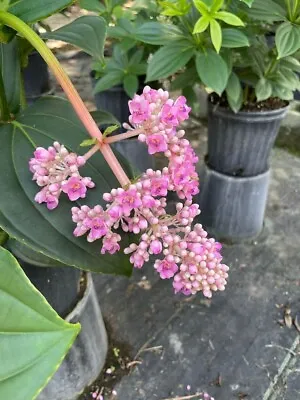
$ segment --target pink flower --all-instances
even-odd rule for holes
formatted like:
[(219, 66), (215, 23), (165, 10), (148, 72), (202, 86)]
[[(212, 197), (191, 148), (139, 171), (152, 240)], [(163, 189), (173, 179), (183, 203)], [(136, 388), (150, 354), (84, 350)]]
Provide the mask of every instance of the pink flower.
[(148, 146), (148, 151), (150, 155), (154, 154), (158, 152), (165, 152), (168, 148), (166, 140), (164, 136), (160, 134), (154, 134), (149, 136), (148, 136), (146, 141)]
[(55, 209), (58, 205), (58, 201), (57, 197), (51, 195), (47, 195), (46, 198), (47, 207), (50, 211), (51, 210)]
[(154, 196), (165, 196), (167, 195), (169, 182), (168, 178), (162, 176), (162, 177), (155, 178), (151, 180), (151, 195)]
[(120, 250), (120, 246), (118, 242), (121, 240), (121, 236), (115, 233), (111, 234), (110, 234), (104, 237), (103, 241), (103, 245), (101, 250), (101, 254), (105, 254), (107, 251), (109, 254), (113, 254), (116, 252)]
[(162, 247), (163, 249), (161, 241), (157, 240), (153, 240), (155, 241), (152, 241), (150, 245), (150, 249), (152, 252), (152, 253), (156, 255), (161, 253), (162, 251)]
[(161, 278), (164, 279), (169, 279), (173, 277), (178, 270), (178, 267), (175, 262), (170, 262), (165, 259), (163, 260), (157, 260), (155, 263), (154, 267), (159, 273)]
[(165, 104), (162, 109), (161, 117), (161, 121), (166, 124), (173, 127), (178, 125), (179, 124), (178, 117), (178, 113), (179, 109), (175, 106), (171, 106), (170, 104)]
[(75, 201), (86, 196), (87, 189), (86, 187), (80, 178), (76, 177), (72, 177), (68, 179), (66, 183), (62, 185), (62, 191), (67, 194), (69, 198), (71, 201)]
[(134, 99), (129, 101), (129, 108), (131, 115), (131, 119), (132, 123), (139, 124), (143, 122), (149, 118), (150, 114), (149, 102), (146, 100), (135, 95)]
[(184, 120), (188, 119), (191, 108), (186, 105), (186, 98), (183, 96), (179, 96), (175, 103), (175, 107), (177, 107), (177, 116), (180, 121), (184, 121)]
[(108, 232), (108, 229), (104, 217), (95, 217), (97, 218), (93, 218), (88, 222), (87, 226), (90, 228), (90, 232), (88, 236), (88, 240), (91, 242), (101, 238)]
[(138, 193), (136, 189), (130, 189), (126, 191), (124, 191), (116, 197), (117, 203), (119, 204), (122, 209), (122, 211), (125, 215), (129, 215), (132, 210), (141, 206), (142, 202)]
[(48, 150), (45, 149), (41, 147), (37, 147), (34, 153), (34, 155), (35, 159), (41, 162), (48, 162), (54, 160), (55, 156), (55, 154), (54, 154)]

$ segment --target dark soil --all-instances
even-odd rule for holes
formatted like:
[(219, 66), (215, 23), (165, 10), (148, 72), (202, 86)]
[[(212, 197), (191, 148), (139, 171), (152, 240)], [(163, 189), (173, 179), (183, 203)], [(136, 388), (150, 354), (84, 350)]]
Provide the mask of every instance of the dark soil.
[[(248, 100), (247, 103), (244, 103), (240, 111), (245, 112), (251, 112), (268, 111), (280, 109), (286, 107), (288, 104), (288, 102), (276, 97), (272, 97), (268, 99), (260, 102), (252, 101)], [(219, 97), (216, 93), (212, 93), (209, 97), (209, 101), (214, 105), (218, 105), (224, 108), (230, 109), (226, 96)]]
[(109, 347), (106, 362), (101, 373), (94, 383), (84, 391), (84, 392), (79, 398), (79, 400), (102, 400), (102, 395), (105, 400), (111, 397), (114, 398), (114, 394), (113, 390), (117, 382), (119, 382), (124, 376), (129, 374), (136, 363), (132, 362), (133, 358), (132, 352), (130, 347), (127, 343), (121, 342), (114, 335), (112, 328), (107, 320), (105, 320), (105, 324), (108, 335), (109, 343)]

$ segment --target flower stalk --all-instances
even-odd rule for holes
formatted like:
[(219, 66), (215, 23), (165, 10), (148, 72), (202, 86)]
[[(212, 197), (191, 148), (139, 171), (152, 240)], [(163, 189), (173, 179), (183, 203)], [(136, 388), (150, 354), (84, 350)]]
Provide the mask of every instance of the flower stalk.
[(102, 134), (71, 81), (57, 59), (52, 52), (43, 41), (27, 24), (17, 17), (5, 11), (0, 11), (0, 21), (4, 24), (10, 27), (26, 38), (39, 53), (48, 65), (71, 103), (77, 115), (90, 135), (92, 137), (97, 139), (99, 143), (99, 149), (112, 170), (114, 174), (122, 186), (129, 185), (130, 181), (109, 145), (103, 142), (102, 138)]

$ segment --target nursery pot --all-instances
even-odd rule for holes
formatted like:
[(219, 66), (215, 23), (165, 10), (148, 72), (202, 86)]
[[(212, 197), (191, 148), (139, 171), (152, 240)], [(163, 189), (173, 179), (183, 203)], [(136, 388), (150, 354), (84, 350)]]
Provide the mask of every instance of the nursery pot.
[(48, 68), (46, 63), (43, 59), (38, 52), (34, 51), (29, 55), (28, 60), (28, 65), (24, 68), (23, 73), (25, 92), (27, 100), (30, 103), (34, 102), (37, 99), (42, 95), (50, 92), (50, 82)]
[(241, 112), (235, 113), (228, 109), (209, 103), (208, 120), (208, 144), (207, 165), (212, 169), (223, 174), (243, 177), (259, 175), (267, 171), (269, 167), (269, 157), (277, 135), (282, 120), (287, 113), (288, 107), (269, 111), (247, 112)]
[(199, 204), (201, 211), (199, 219), (209, 233), (221, 241), (239, 242), (248, 239), (252, 239), (259, 235), (263, 228), (265, 209), (266, 207), (270, 174), (269, 170), (256, 176), (250, 177), (235, 177), (222, 174), (210, 168), (204, 164), (201, 169), (200, 174), (200, 185)]
[[(29, 279), (44, 296), (54, 309), (69, 323), (81, 323), (81, 330), (59, 368), (47, 385), (39, 395), (36, 400), (76, 400), (81, 392), (98, 377), (104, 365), (108, 346), (106, 331), (94, 286), (91, 274), (82, 272), (72, 267), (62, 266), (45, 267), (48, 258), (40, 255), (32, 257), (33, 261), (29, 260), (27, 249), (23, 252), (22, 247), (10, 246), (9, 242), (8, 247), (12, 250)], [(41, 266), (37, 265), (37, 260), (41, 260)], [(52, 265), (56, 262), (51, 259)]]

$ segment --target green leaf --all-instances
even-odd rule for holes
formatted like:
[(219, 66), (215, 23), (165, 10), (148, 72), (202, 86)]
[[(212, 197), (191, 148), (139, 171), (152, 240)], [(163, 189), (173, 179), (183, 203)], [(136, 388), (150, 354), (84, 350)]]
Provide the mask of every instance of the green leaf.
[(115, 125), (107, 127), (103, 133), (103, 137), (106, 137), (107, 136), (118, 129), (121, 126), (119, 125)]
[(210, 9), (210, 12), (213, 13), (214, 13), (219, 10), (223, 6), (224, 2), (224, 0), (214, 0)]
[(210, 33), (212, 42), (214, 47), (217, 52), (218, 54), (219, 52), (221, 47), (222, 41), (222, 32), (220, 24), (215, 20), (213, 18), (210, 22)]
[(7, 233), (3, 230), (0, 227), (0, 246), (3, 246), (5, 244), (9, 237)]
[(175, 40), (184, 38), (184, 33), (175, 25), (167, 23), (153, 22), (147, 22), (139, 26), (138, 26), (133, 36), (138, 40), (147, 43), (155, 45), (164, 45)]
[(9, 8), (10, 0), (1, 0), (0, 3), (0, 9), (1, 11), (5, 11)]
[(71, 0), (11, 0), (10, 5), (7, 11), (15, 15), (27, 23), (34, 22), (41, 20), (65, 8), (74, 2)]
[(200, 13), (204, 16), (209, 15), (209, 8), (203, 1), (199, 0), (193, 0), (195, 5), (195, 6)]
[(154, 54), (149, 63), (148, 68), (146, 81), (148, 82), (169, 77), (171, 75), (176, 72), (181, 68), (185, 66), (194, 54), (194, 49), (189, 42), (178, 43), (170, 44), (161, 48)]
[(17, 113), (20, 107), (20, 92), (21, 84), (20, 80), (21, 76), (20, 67), (20, 60), (18, 54), (18, 43), (15, 37), (10, 43), (6, 44), (0, 44), (0, 62), (5, 91), (10, 111), (15, 114)]
[(80, 147), (89, 147), (96, 144), (97, 143), (97, 139), (95, 138), (90, 138), (92, 139), (87, 139), (83, 140), (80, 144)]
[(97, 82), (93, 91), (94, 94), (100, 92), (104, 91), (113, 87), (121, 83), (123, 79), (124, 75), (124, 71), (112, 71), (100, 78), (98, 82)]
[(233, 14), (225, 11), (220, 11), (214, 14), (214, 18), (222, 20), (224, 22), (229, 25), (238, 26), (244, 26), (244, 23), (240, 18)]
[(231, 28), (226, 28), (222, 30), (222, 47), (227, 48), (237, 48), (241, 47), (250, 46), (249, 41), (246, 35), (241, 31), (237, 29)]
[(260, 101), (266, 100), (272, 96), (272, 85), (270, 81), (268, 81), (265, 77), (261, 77), (263, 78), (260, 78), (255, 87), (255, 92), (258, 103)]
[(211, 19), (207, 16), (203, 16), (199, 18), (194, 27), (193, 34), (200, 33), (204, 32), (207, 28), (209, 24), (210, 20)]
[(294, 99), (294, 95), (293, 91), (289, 90), (286, 88), (279, 85), (277, 84), (279, 83), (275, 83), (274, 85), (273, 83), (273, 89), (272, 91), (274, 96), (281, 98), (283, 100), (290, 101)]
[(238, 77), (235, 73), (232, 72), (228, 80), (228, 82), (226, 88), (226, 94), (228, 102), (231, 108), (234, 112), (238, 112), (240, 109), (242, 105), (243, 101), (243, 94), (241, 85), (240, 81)]
[(81, 49), (96, 59), (100, 60), (104, 60), (104, 46), (106, 35), (106, 22), (101, 16), (82, 16), (69, 24), (62, 27), (55, 31), (43, 34), (43, 37), (48, 39), (59, 40), (72, 44)]
[(128, 258), (120, 252), (114, 255), (100, 255), (101, 242), (88, 243), (85, 237), (75, 238), (72, 233), (75, 227), (71, 217), (71, 207), (79, 204), (93, 206), (97, 204), (104, 204), (101, 195), (115, 187), (120, 187), (118, 183), (100, 152), (91, 158), (82, 169), (83, 176), (90, 176), (96, 184), (96, 188), (88, 191), (87, 198), (79, 202), (70, 202), (66, 196), (61, 196), (59, 206), (51, 212), (42, 204), (38, 204), (33, 200), (39, 188), (32, 180), (32, 175), (28, 168), (28, 162), (37, 146), (47, 147), (55, 141), (62, 143), (71, 151), (81, 154), (85, 152), (79, 145), (87, 136), (86, 130), (78, 119), (68, 101), (53, 97), (39, 99), (33, 106), (26, 109), (17, 119), (18, 128), (12, 124), (2, 126), (0, 130), (0, 186), (5, 196), (0, 196), (0, 226), (12, 237), (31, 248), (53, 259), (68, 265), (97, 272), (130, 275), (131, 269)]
[(93, 118), (99, 126), (100, 125), (114, 124), (120, 126), (120, 122), (110, 113), (106, 111), (100, 110), (95, 110), (97, 111), (92, 111), (91, 114)]
[(244, 3), (250, 7), (251, 7), (254, 0), (239, 0)]
[(274, 1), (270, 0), (254, 0), (252, 7), (248, 10), (248, 14), (250, 18), (256, 19), (262, 21), (272, 23), (272, 22), (281, 21), (285, 20), (286, 12), (284, 8), (280, 5)]
[(138, 90), (138, 86), (139, 84), (138, 79), (136, 75), (128, 74), (129, 75), (125, 75), (123, 83), (124, 89), (127, 94), (130, 98), (133, 98), (134, 94), (136, 94)]
[(300, 27), (294, 25), (289, 22), (285, 22), (278, 27), (276, 31), (275, 41), (278, 53), (278, 59), (295, 53), (300, 47)]
[(0, 317), (0, 358), (5, 361), (0, 364), (0, 399), (29, 400), (34, 400), (58, 368), (80, 330), (80, 325), (67, 323), (57, 315), (45, 299), (30, 282), (14, 257), (6, 250), (0, 247), (0, 306), (2, 311)]
[(226, 87), (228, 79), (228, 68), (226, 63), (222, 57), (213, 50), (208, 50), (206, 54), (199, 52), (196, 57), (196, 66), (198, 74), (203, 84), (212, 89), (220, 96)]
[(293, 71), (300, 72), (300, 62), (295, 58), (291, 56), (287, 56), (289, 57), (282, 58), (280, 61), (280, 64), (282, 67)]
[(182, 73), (177, 76), (176, 77), (172, 82), (171, 80), (171, 91), (178, 90), (185, 88), (186, 86), (190, 86), (197, 82), (198, 76), (195, 66), (188, 68)]
[(99, 1), (101, 0), (79, 0), (79, 4), (82, 9), (86, 9), (86, 10), (94, 12), (103, 13), (106, 11), (106, 7)]

